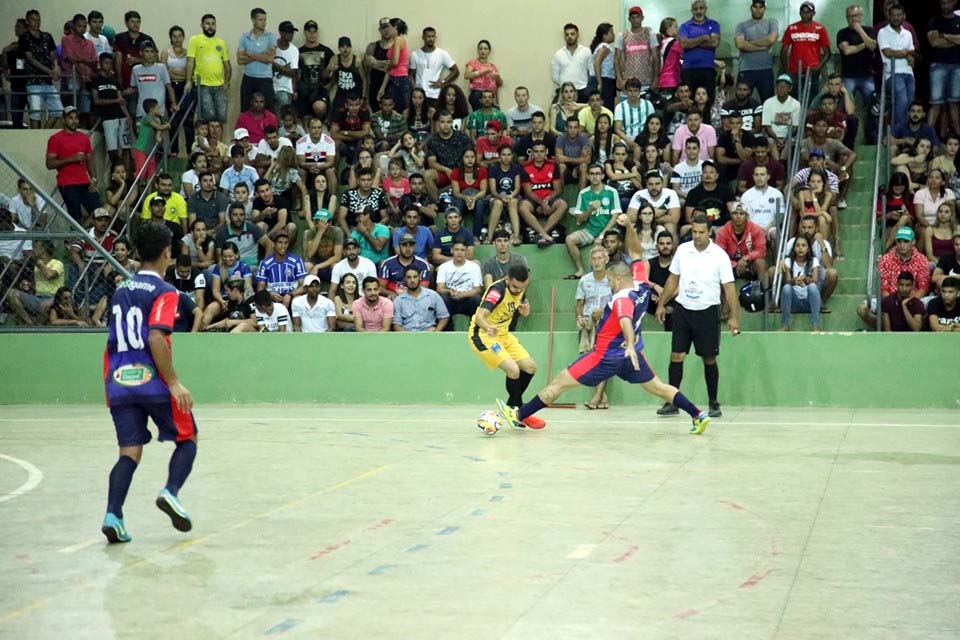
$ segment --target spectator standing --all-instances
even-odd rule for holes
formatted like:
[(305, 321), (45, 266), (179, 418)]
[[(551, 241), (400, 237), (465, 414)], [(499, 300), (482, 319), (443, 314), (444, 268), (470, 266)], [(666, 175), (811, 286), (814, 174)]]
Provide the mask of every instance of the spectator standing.
[(63, 36), (61, 42), (61, 66), (65, 89), (74, 93), (81, 118), (81, 123), (88, 127), (92, 124), (90, 117), (92, 104), (89, 86), (92, 77), (96, 70), (98, 61), (95, 45), (84, 36), (87, 26), (87, 18), (82, 14), (77, 13), (72, 20), (72, 32)]
[(26, 85), (30, 129), (41, 129), (42, 115), (45, 108), (47, 116), (46, 126), (50, 126), (65, 115), (58, 88), (61, 77), (56, 45), (51, 34), (40, 30), (41, 18), (39, 11), (31, 10), (26, 13), (27, 30), (20, 35), (18, 41), (19, 51), (25, 61), (27, 74)]
[[(368, 87), (378, 88), (383, 85), (386, 74), (390, 67), (390, 55), (389, 48), (392, 42), (390, 34), (390, 19), (385, 17), (379, 20), (378, 27), (380, 38), (368, 44), (364, 55), (363, 64), (368, 76)], [(379, 107), (379, 98), (376, 91), (369, 91), (369, 112), (377, 111)]]
[(847, 27), (839, 31), (836, 36), (840, 55), (842, 83), (851, 99), (858, 92), (864, 105), (871, 106), (875, 100), (876, 87), (873, 72), (877, 46), (876, 33), (871, 26), (862, 26), (863, 8), (857, 5), (851, 5), (846, 10)]
[(779, 26), (776, 20), (765, 18), (766, 0), (753, 0), (750, 7), (751, 19), (738, 23), (735, 28), (735, 46), (740, 51), (737, 80), (738, 84), (745, 83), (751, 90), (747, 97), (751, 97), (754, 88), (761, 102), (773, 97), (773, 57), (770, 50), (779, 38)]
[(892, 4), (888, 10), (889, 24), (881, 29), (877, 35), (877, 41), (883, 63), (883, 72), (892, 82), (890, 89), (893, 100), (893, 104), (891, 117), (894, 128), (902, 127), (906, 123), (909, 108), (914, 99), (915, 79), (913, 68), (916, 62), (916, 52), (912, 35), (903, 27), (904, 9), (900, 4)]
[(304, 294), (294, 298), (291, 304), (292, 323), (294, 332), (311, 333), (322, 333), (336, 330), (336, 312), (334, 302), (325, 296), (320, 296), (321, 280), (315, 275), (307, 275), (304, 279)]
[(299, 76), (300, 55), (298, 48), (292, 45), (294, 34), (299, 31), (290, 21), (282, 21), (278, 27), (279, 38), (276, 43), (275, 54), (271, 64), (272, 70), (275, 111), (279, 112), (282, 108), (294, 103), (296, 97), (295, 88), (295, 83)]
[(147, 99), (155, 99), (159, 107), (159, 115), (163, 118), (167, 116), (166, 104), (169, 102), (173, 111), (177, 110), (176, 98), (166, 66), (158, 62), (158, 56), (157, 45), (152, 41), (145, 40), (141, 44), (140, 50), (143, 61), (132, 68), (130, 79), (130, 87), (137, 95), (136, 116), (139, 122), (147, 115), (144, 105)]
[(708, 94), (708, 104), (713, 104), (716, 89), (715, 72), (716, 50), (720, 43), (721, 29), (718, 22), (707, 17), (707, 0), (694, 0), (691, 5), (692, 19), (685, 22), (679, 27), (679, 40), (684, 52), (683, 56), (682, 75), (683, 82), (689, 85), (691, 92), (695, 92), (697, 88), (704, 87)]
[(824, 25), (812, 20), (816, 12), (814, 3), (810, 0), (806, 0), (800, 4), (800, 21), (790, 24), (785, 30), (781, 43), (781, 51), (780, 55), (781, 69), (787, 69), (791, 77), (794, 93), (801, 91), (802, 72), (811, 76), (810, 95), (815, 95), (819, 92), (820, 76), (831, 56), (829, 35)]
[(655, 86), (655, 80), (659, 77), (661, 64), (660, 45), (657, 35), (650, 27), (643, 26), (644, 15), (641, 6), (632, 6), (628, 11), (629, 28), (617, 35), (614, 42), (616, 81), (616, 88), (620, 90), (628, 90), (627, 83), (630, 79), (635, 79), (641, 84), (641, 92)]
[(390, 332), (394, 314), (394, 304), (389, 298), (379, 295), (379, 282), (374, 276), (367, 276), (362, 281), (363, 298), (353, 301), (352, 309), (355, 323), (355, 331), (360, 332)]
[[(477, 43), (477, 58), (467, 62), (465, 76), (469, 83), (470, 92), (468, 97), (469, 103), (473, 109), (480, 109), (482, 92), (491, 91), (497, 98), (502, 81), (497, 66), (488, 60), (492, 51), (492, 46), (488, 40), (484, 39)], [(494, 102), (499, 105), (499, 98)], [(446, 105), (440, 105), (441, 110)]]
[(459, 314), (472, 317), (480, 303), (480, 298), (483, 291), (481, 268), (476, 262), (467, 259), (467, 245), (462, 239), (458, 238), (453, 243), (451, 251), (452, 258), (442, 263), (437, 270), (436, 280), (437, 290), (441, 297), (450, 316), (449, 331), (454, 329), (453, 316)]
[[(376, 94), (378, 100), (384, 95), (389, 95), (394, 98), (397, 109), (402, 112), (407, 109), (410, 102), (411, 91), (412, 87), (409, 75), (410, 55), (410, 48), (406, 38), (408, 31), (407, 23), (399, 18), (392, 18), (389, 22), (389, 26), (386, 32), (390, 41), (388, 52), (388, 68), (386, 77)], [(370, 90), (371, 95), (376, 87), (371, 85)]]
[(95, 52), (98, 59), (104, 53), (113, 54), (113, 48), (108, 39), (102, 32), (104, 24), (104, 16), (100, 11), (94, 10), (88, 13), (87, 18), (87, 30), (84, 37), (94, 45)]
[(333, 267), (331, 275), (331, 283), (328, 296), (335, 296), (343, 276), (351, 273), (359, 283), (368, 278), (376, 278), (377, 272), (376, 265), (368, 259), (360, 256), (360, 245), (354, 237), (349, 236), (344, 240), (343, 253), (344, 257), (337, 263)]
[[(671, 385), (678, 388), (683, 376), (683, 363), (692, 343), (703, 361), (705, 378), (708, 395), (710, 417), (718, 417), (722, 415), (718, 397), (719, 370), (717, 364), (720, 343), (719, 312), (722, 288), (725, 299), (731, 307), (728, 326), (733, 336), (739, 333), (739, 306), (730, 259), (726, 252), (710, 239), (709, 225), (706, 216), (698, 215), (692, 221), (693, 240), (680, 245), (670, 267), (670, 273), (656, 310), (656, 317), (662, 323), (665, 318), (667, 304), (676, 298), (677, 303), (674, 309), (669, 376)], [(669, 402), (658, 410), (658, 415), (678, 415), (678, 409)]]
[(942, 107), (946, 104), (948, 108), (950, 126), (953, 132), (960, 132), (960, 16), (956, 14), (957, 0), (940, 0), (941, 14), (931, 19), (928, 24), (927, 35), (931, 47), (930, 86), (930, 104), (929, 123), (936, 127), (939, 121)]
[(57, 185), (68, 213), (78, 224), (83, 218), (83, 210), (90, 216), (102, 205), (97, 189), (97, 182), (94, 156), (89, 136), (85, 133), (79, 130), (79, 115), (76, 107), (71, 106), (64, 109), (63, 129), (50, 137), (47, 143), (46, 158), (46, 169), (57, 171)]
[(565, 82), (572, 83), (577, 92), (577, 101), (586, 103), (588, 86), (591, 76), (590, 69), (593, 57), (589, 48), (579, 43), (579, 27), (572, 23), (567, 23), (564, 27), (564, 34), (565, 46), (560, 48), (554, 55), (551, 62), (551, 77), (558, 91)]
[(28, 74), (26, 61), (24, 57), (24, 52), (20, 49), (19, 42), (20, 37), (28, 31), (26, 18), (18, 18), (14, 26), (15, 40), (2, 49), (3, 59), (3, 70), (7, 74), (10, 90), (10, 95), (8, 103), (9, 115), (14, 130), (22, 129), (25, 115), (27, 111), (27, 84), (24, 76)]
[[(326, 73), (331, 79), (331, 88), (336, 88), (336, 94), (332, 106), (334, 113), (338, 113), (345, 103), (347, 97), (351, 95), (365, 95), (370, 89), (364, 75), (360, 59), (352, 52), (352, 40), (346, 36), (341, 36), (338, 40), (338, 53), (328, 63)], [(375, 106), (372, 110), (376, 110)]]
[[(122, 86), (126, 89), (130, 87), (131, 74), (134, 67), (143, 62), (141, 51), (142, 44), (148, 41), (155, 42), (153, 37), (140, 31), (141, 17), (137, 11), (131, 10), (124, 13), (125, 32), (118, 33), (114, 39), (114, 46), (115, 66), (121, 78)], [(137, 94), (125, 92), (129, 113), (135, 113), (137, 104)]]
[(303, 28), (305, 43), (299, 48), (300, 60), (300, 73), (297, 88), (297, 109), (303, 121), (303, 125), (309, 128), (310, 120), (315, 117), (323, 120), (327, 114), (330, 101), (326, 86), (328, 78), (327, 68), (334, 55), (332, 49), (319, 42), (317, 21), (307, 20)]
[(434, 291), (421, 285), (422, 272), (415, 266), (408, 266), (404, 272), (405, 287), (394, 300), (393, 330), (399, 332), (435, 332), (444, 330), (450, 317), (442, 298)]
[(960, 278), (954, 277), (948, 277), (943, 280), (940, 289), (940, 296), (930, 301), (927, 307), (929, 329), (933, 332), (960, 332), (960, 304), (958, 304), (958, 293), (960, 293)]
[(488, 287), (495, 281), (505, 278), (510, 268), (515, 265), (527, 266), (526, 258), (519, 254), (514, 254), (510, 251), (511, 245), (511, 236), (509, 231), (501, 228), (494, 232), (492, 241), (495, 249), (495, 254), (482, 263), (481, 268), (484, 289)]
[(616, 37), (611, 23), (604, 22), (599, 25), (590, 47), (593, 55), (592, 68), (601, 97), (603, 106), (610, 110), (614, 108), (618, 91), (615, 64), (616, 54), (613, 47), (613, 43)]
[(409, 67), (411, 75), (415, 80), (413, 85), (423, 89), (428, 99), (435, 102), (439, 98), (441, 90), (447, 85), (453, 82), (459, 77), (460, 71), (452, 56), (445, 50), (436, 46), (437, 32), (433, 27), (425, 27), (422, 32), (422, 47), (412, 52), (409, 61)]
[(240, 36), (237, 52), (237, 62), (244, 67), (240, 91), (240, 111), (246, 111), (250, 108), (254, 94), (259, 93), (264, 101), (265, 108), (272, 111), (274, 102), (273, 71), (272, 66), (275, 58), (277, 41), (275, 35), (266, 31), (267, 13), (261, 8), (253, 8), (250, 13), (252, 28)]

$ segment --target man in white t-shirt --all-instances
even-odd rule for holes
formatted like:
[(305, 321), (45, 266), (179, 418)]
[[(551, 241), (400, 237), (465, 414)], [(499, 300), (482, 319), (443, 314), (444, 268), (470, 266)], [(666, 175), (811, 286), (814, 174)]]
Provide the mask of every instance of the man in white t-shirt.
[(304, 280), (304, 286), (306, 293), (293, 299), (291, 305), (293, 332), (314, 333), (321, 333), (336, 330), (336, 312), (334, 303), (328, 298), (320, 295), (321, 281), (316, 275), (308, 275)]
[(769, 185), (770, 175), (767, 166), (756, 166), (753, 174), (754, 186), (746, 191), (741, 197), (741, 201), (748, 213), (751, 221), (764, 229), (768, 244), (772, 246), (776, 243), (777, 233), (777, 217), (786, 213), (786, 209), (783, 194), (777, 189)]
[(649, 202), (655, 209), (654, 225), (661, 225), (675, 237), (681, 214), (681, 201), (678, 193), (672, 189), (663, 187), (663, 178), (658, 170), (651, 170), (644, 177), (646, 188), (635, 193), (628, 206), (627, 213), (631, 220), (636, 220), (643, 201)]
[(280, 136), (278, 128), (272, 125), (267, 125), (264, 129), (264, 137), (256, 146), (254, 166), (262, 176), (270, 166), (273, 161), (284, 147), (293, 147), (293, 143), (288, 138)]
[(241, 331), (273, 332), (290, 333), (292, 329), (289, 312), (283, 304), (273, 301), (270, 292), (264, 289), (254, 295), (256, 325), (238, 325), (246, 328)]
[(294, 33), (298, 31), (290, 21), (282, 21), (278, 27), (279, 36), (277, 40), (272, 66), (275, 110), (278, 114), (280, 109), (290, 104), (295, 96), (294, 84), (299, 76), (299, 49), (292, 44)]
[(333, 194), (337, 193), (338, 182), (335, 169), (337, 161), (336, 152), (336, 141), (324, 131), (323, 121), (319, 118), (314, 117), (309, 120), (308, 127), (308, 133), (296, 141), (296, 151), (299, 167), (306, 172), (306, 184), (312, 189), (316, 175), (323, 173), (327, 179), (327, 193)]
[(331, 299), (335, 297), (341, 280), (345, 274), (350, 273), (354, 275), (361, 284), (366, 277), (377, 277), (378, 273), (376, 266), (371, 260), (360, 255), (360, 246), (356, 238), (349, 236), (345, 239), (343, 250), (344, 258), (335, 264), (331, 271), (331, 283), (328, 294)]
[(447, 330), (452, 330), (454, 315), (461, 314), (471, 318), (476, 311), (480, 303), (483, 290), (483, 283), (480, 265), (473, 261), (466, 260), (467, 247), (463, 240), (457, 239), (453, 244), (451, 251), (452, 259), (443, 263), (438, 267), (436, 276), (437, 290), (445, 304), (450, 316), (450, 321)]
[(761, 119), (764, 133), (776, 146), (779, 151), (783, 150), (786, 140), (789, 136), (791, 127), (797, 127), (801, 125), (802, 108), (800, 102), (790, 95), (792, 88), (792, 80), (789, 74), (781, 74), (777, 79), (775, 87), (775, 95), (764, 102)]
[(104, 16), (100, 11), (95, 10), (88, 12), (87, 19), (88, 30), (83, 36), (94, 44), (95, 51), (97, 58), (103, 53), (113, 53), (113, 50), (107, 37), (101, 33), (104, 23)]
[(409, 58), (409, 68), (415, 78), (415, 86), (423, 89), (428, 99), (435, 102), (439, 97), (441, 90), (456, 79), (459, 75), (459, 70), (451, 55), (443, 49), (436, 47), (437, 33), (433, 27), (425, 27), (422, 32), (423, 46), (419, 49), (412, 51)]
[(700, 141), (696, 138), (688, 138), (684, 144), (685, 159), (674, 166), (670, 179), (671, 186), (677, 193), (681, 200), (685, 200), (688, 193), (700, 184), (702, 179), (702, 168), (703, 162), (700, 158)]

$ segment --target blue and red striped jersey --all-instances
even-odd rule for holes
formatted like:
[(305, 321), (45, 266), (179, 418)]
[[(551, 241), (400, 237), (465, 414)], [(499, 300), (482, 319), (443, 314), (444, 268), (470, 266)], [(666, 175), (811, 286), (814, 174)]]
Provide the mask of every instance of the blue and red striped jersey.
[(635, 288), (630, 290), (622, 290), (614, 294), (606, 306), (597, 331), (594, 351), (602, 354), (606, 357), (623, 357), (625, 353), (624, 337), (620, 327), (620, 319), (624, 317), (630, 318), (637, 338), (636, 350), (640, 351), (643, 346), (641, 331), (641, 322), (648, 306), (651, 293), (651, 289), (646, 282), (636, 283)]

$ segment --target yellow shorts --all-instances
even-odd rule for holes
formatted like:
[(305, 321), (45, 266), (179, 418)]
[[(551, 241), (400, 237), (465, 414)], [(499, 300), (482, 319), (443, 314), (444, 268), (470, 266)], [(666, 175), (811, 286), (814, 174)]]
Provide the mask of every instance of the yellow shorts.
[(507, 359), (512, 359), (516, 362), (531, 357), (516, 337), (508, 333), (493, 338), (482, 332), (478, 335), (470, 335), (469, 339), (470, 347), (491, 370), (496, 368)]

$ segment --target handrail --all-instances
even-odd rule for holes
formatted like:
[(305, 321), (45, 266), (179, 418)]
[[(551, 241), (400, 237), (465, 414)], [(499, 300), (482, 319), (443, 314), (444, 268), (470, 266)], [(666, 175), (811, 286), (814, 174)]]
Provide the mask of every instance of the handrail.
[[(887, 76), (883, 73), (881, 83), (878, 123), (880, 123), (877, 142), (877, 149), (874, 173), (874, 192), (872, 202), (872, 210), (866, 280), (866, 297), (869, 303), (873, 295), (876, 266), (876, 246), (878, 235), (883, 233), (883, 227), (877, 223), (878, 202), (880, 202), (881, 168), (886, 145), (890, 138), (889, 130), (884, 124), (886, 102)], [(885, 220), (886, 212), (886, 195), (884, 192), (883, 201), (883, 209), (881, 213)], [(888, 136), (883, 135), (886, 130)], [(878, 306), (878, 319), (880, 315)], [(882, 184), (886, 184), (886, 180)]]
[(804, 124), (812, 93), (812, 74), (815, 70), (804, 71), (801, 64), (799, 76), (801, 86), (799, 91), (801, 110), (804, 119), (793, 136), (788, 139), (788, 144), (784, 151), (788, 151), (787, 181), (787, 188), (784, 194), (784, 204), (785, 212), (780, 224), (777, 249), (775, 255), (776, 264), (771, 289), (771, 298), (775, 307), (779, 302), (783, 275), (779, 267), (779, 262), (784, 253), (790, 235), (792, 216), (793, 176), (797, 173), (801, 155)]

